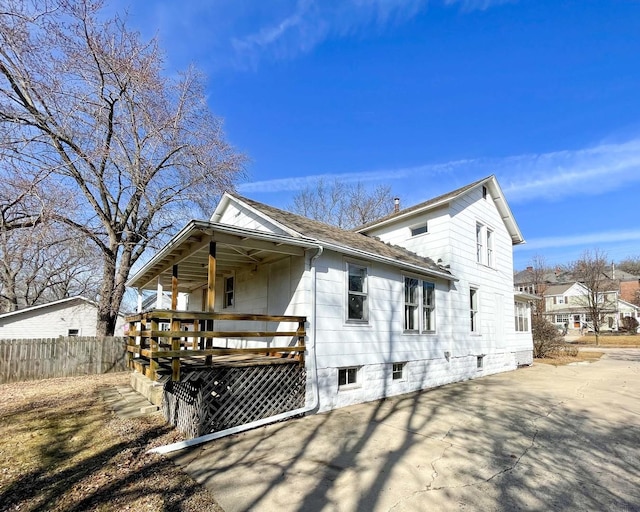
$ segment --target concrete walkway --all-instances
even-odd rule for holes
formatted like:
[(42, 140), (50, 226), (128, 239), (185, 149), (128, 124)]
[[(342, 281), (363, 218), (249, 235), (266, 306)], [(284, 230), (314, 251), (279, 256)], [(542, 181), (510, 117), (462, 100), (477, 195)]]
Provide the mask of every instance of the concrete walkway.
[(247, 511), (430, 511), (434, 510), (497, 511), (640, 511), (640, 349), (609, 351), (601, 360), (593, 364), (557, 367), (539, 364), (530, 368), (451, 385), (429, 391), (347, 408), (269, 426), (172, 455), (176, 463), (210, 490), (226, 512)]

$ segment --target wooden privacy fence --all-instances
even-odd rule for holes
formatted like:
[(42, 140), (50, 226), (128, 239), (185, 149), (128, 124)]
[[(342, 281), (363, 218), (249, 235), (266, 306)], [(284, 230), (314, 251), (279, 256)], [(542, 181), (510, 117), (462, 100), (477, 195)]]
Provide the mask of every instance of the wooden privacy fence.
[(58, 338), (32, 339), (14, 339), (0, 340), (0, 383), (14, 382), (28, 380), (96, 374), (126, 370), (126, 343), (122, 337), (60, 337)]

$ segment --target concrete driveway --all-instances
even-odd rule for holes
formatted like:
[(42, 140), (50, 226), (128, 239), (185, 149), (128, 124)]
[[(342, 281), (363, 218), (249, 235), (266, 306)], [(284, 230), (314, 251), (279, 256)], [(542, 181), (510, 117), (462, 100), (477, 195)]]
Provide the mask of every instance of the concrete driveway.
[(280, 423), (173, 454), (174, 460), (189, 474), (210, 489), (225, 511), (416, 511), (439, 510), (640, 511), (640, 349), (611, 350), (597, 363), (557, 367), (542, 365), (413, 394)]

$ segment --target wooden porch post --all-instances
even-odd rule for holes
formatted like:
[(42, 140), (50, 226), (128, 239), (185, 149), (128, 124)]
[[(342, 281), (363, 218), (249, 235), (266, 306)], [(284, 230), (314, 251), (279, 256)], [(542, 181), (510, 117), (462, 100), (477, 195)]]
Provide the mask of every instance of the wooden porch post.
[(171, 308), (173, 311), (177, 310), (178, 294), (178, 265), (173, 265), (172, 274), (172, 281), (171, 304)]
[[(209, 244), (208, 267), (207, 301), (206, 308), (207, 312), (213, 313), (215, 304), (215, 286), (216, 264), (216, 242), (211, 241)], [(214, 323), (213, 320), (207, 320), (207, 330), (213, 331), (214, 327)], [(206, 338), (206, 348), (212, 348), (213, 338)], [(209, 366), (212, 362), (212, 356), (208, 355), (205, 359), (205, 364)]]
[[(177, 310), (178, 288), (178, 266), (173, 264), (172, 275), (172, 283), (171, 306), (172, 313)], [(180, 381), (180, 358), (176, 357), (171, 359), (172, 373), (172, 381)], [(174, 352), (180, 350), (180, 337), (173, 337), (171, 340), (171, 348)], [(180, 320), (172, 316), (171, 323), (171, 331), (180, 331)]]

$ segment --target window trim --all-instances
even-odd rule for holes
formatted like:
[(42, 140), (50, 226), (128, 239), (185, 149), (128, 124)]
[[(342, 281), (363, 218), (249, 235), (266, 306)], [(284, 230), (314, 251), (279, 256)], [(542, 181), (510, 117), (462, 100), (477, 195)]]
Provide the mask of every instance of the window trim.
[(398, 362), (396, 363), (392, 363), (392, 381), (405, 381), (405, 374), (406, 362)]
[(529, 311), (530, 309), (528, 304), (524, 302), (520, 301), (515, 301), (514, 304), (515, 331), (521, 333), (526, 333), (530, 332), (529, 317)]
[[(403, 333), (410, 334), (436, 334), (436, 292), (437, 288), (435, 282), (420, 278), (415, 276), (403, 274), (403, 310), (404, 314), (403, 321)], [(407, 302), (407, 283), (411, 281), (416, 281), (416, 295), (415, 302)], [(412, 328), (408, 328), (408, 308), (413, 308), (416, 316), (415, 319), (416, 324)], [(431, 290), (432, 304), (426, 304), (425, 289), (426, 284)], [(429, 310), (429, 314), (431, 321), (432, 329), (425, 329), (425, 312)]]
[[(345, 367), (338, 368), (337, 377), (337, 385), (338, 391), (351, 389), (355, 388), (360, 387), (360, 366), (349, 366)], [(341, 373), (344, 372), (345, 379), (345, 383), (343, 384), (340, 383), (341, 379)], [(353, 381), (350, 381), (350, 375), (353, 375), (354, 379)]]
[[(346, 278), (345, 295), (345, 323), (352, 324), (369, 325), (369, 298), (370, 300), (369, 287), (370, 265), (364, 262), (352, 261), (346, 261), (345, 280)], [(365, 270), (363, 288), (362, 292), (355, 290), (350, 290), (350, 271), (351, 267)], [(350, 318), (350, 310), (349, 306), (351, 295), (364, 297), (363, 304), (363, 318)]]
[(480, 318), (479, 309), (479, 288), (472, 286), (469, 289), (469, 294), (470, 328), (470, 332), (473, 334), (480, 334), (479, 323)]
[(410, 227), (411, 238), (412, 237), (414, 237), (428, 233), (428, 220)]
[[(231, 274), (233, 275), (223, 277), (223, 309), (227, 309), (235, 307), (235, 275)], [(227, 284), (231, 281), (231, 289), (228, 291)]]

